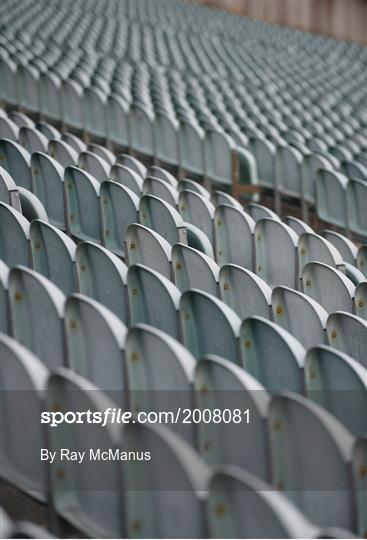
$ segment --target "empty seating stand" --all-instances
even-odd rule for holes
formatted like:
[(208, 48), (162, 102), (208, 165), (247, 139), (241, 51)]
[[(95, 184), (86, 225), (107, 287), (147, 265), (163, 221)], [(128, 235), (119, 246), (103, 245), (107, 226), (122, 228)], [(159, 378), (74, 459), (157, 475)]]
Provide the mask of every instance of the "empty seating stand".
[[(14, 492), (1, 497), (0, 536), (38, 538), (57, 536), (133, 538), (340, 538), (366, 536), (367, 270), (367, 168), (367, 51), (361, 46), (222, 13), (191, 2), (84, 0), (47, 2), (6, 0), (0, 4), (0, 311), (1, 461), (0, 480)], [(125, 425), (109, 422), (104, 426), (64, 422), (56, 428), (40, 423), (40, 412), (101, 411), (120, 408), (132, 412), (132, 421)], [(67, 446), (80, 450), (98, 449), (131, 455), (151, 453), (150, 459), (67, 462), (39, 460), (40, 447), (56, 453)], [(141, 411), (183, 413), (193, 421), (142, 422)], [(26, 521), (33, 508), (35, 525)], [(21, 501), (14, 512), (13, 495)]]

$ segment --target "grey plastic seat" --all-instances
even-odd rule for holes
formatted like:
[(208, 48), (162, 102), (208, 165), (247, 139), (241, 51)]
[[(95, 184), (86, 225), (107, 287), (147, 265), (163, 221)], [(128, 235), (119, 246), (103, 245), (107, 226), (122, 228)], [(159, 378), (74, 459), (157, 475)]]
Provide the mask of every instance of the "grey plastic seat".
[(355, 290), (355, 299), (354, 297), (356, 314), (363, 319), (367, 320), (367, 281), (359, 283)]
[(191, 351), (193, 355), (197, 358), (210, 354), (214, 354), (240, 365), (238, 347), (238, 340), (241, 321), (235, 312), (223, 302), (211, 295), (201, 291), (194, 289), (183, 293), (180, 302), (180, 313), (183, 341), (184, 345)]
[(84, 111), (83, 118), (84, 116), (84, 129), (88, 132), (97, 137), (105, 137), (107, 133), (107, 128), (106, 121), (107, 123), (106, 106), (106, 95), (100, 88), (92, 87), (85, 88), (82, 103)]
[(222, 300), (234, 310), (241, 319), (254, 315), (258, 315), (266, 318), (270, 318), (271, 308), (270, 310), (271, 300), (271, 288), (258, 276), (249, 270), (233, 264), (228, 264), (221, 267), (219, 274), (219, 278), (220, 292)]
[(271, 190), (276, 190), (275, 179), (275, 146), (268, 139), (252, 136), (249, 141), (249, 149), (255, 157), (258, 169), (259, 183), (262, 187), (273, 189)]
[(36, 127), (34, 122), (30, 117), (23, 113), (17, 110), (12, 110), (8, 112), (8, 117), (20, 127), (24, 126), (32, 128)]
[(355, 265), (357, 257), (358, 248), (353, 242), (343, 235), (337, 232), (329, 230), (325, 230), (321, 232), (323, 237), (336, 247), (345, 262)]
[(107, 148), (106, 147), (99, 144), (93, 143), (89, 143), (87, 147), (87, 150), (100, 157), (105, 161), (111, 166), (115, 163), (116, 158), (112, 151)]
[(166, 278), (171, 280), (171, 262), (172, 250), (171, 246), (163, 237), (153, 230), (137, 223), (133, 223), (128, 227), (126, 235), (126, 259), (129, 265), (138, 264), (142, 264), (158, 272)]
[(351, 231), (361, 236), (366, 240), (367, 238), (367, 219), (366, 215), (367, 197), (367, 181), (355, 178), (350, 178), (347, 187), (347, 203), (348, 225)]
[(179, 182), (177, 186), (178, 191), (188, 190), (196, 192), (208, 199), (210, 199), (211, 195), (209, 191), (202, 185), (198, 182), (194, 180), (192, 180), (188, 178), (185, 178)]
[[(129, 385), (129, 397), (130, 409), (134, 411), (173, 411), (175, 415), (180, 406), (181, 410), (193, 408), (192, 385), (196, 360), (184, 346), (161, 330), (144, 324), (138, 324), (129, 330), (126, 339), (126, 362)], [(193, 424), (180, 422), (168, 426), (180, 435), (191, 445), (195, 446), (194, 429)]]
[(0, 139), (0, 164), (4, 169), (8, 171), (17, 186), (25, 188), (32, 191), (32, 180), (30, 168), (30, 155), (28, 151), (19, 144), (17, 142), (6, 139)]
[(232, 196), (227, 193), (222, 191), (216, 190), (211, 195), (210, 199), (212, 204), (216, 207), (223, 204), (230, 205), (236, 208), (241, 211), (243, 210), (243, 207), (239, 201), (238, 201)]
[(65, 196), (67, 212), (66, 217), (67, 229), (71, 234), (79, 240), (86, 240), (100, 243), (101, 234), (100, 225), (99, 199), (100, 183), (88, 173), (76, 167), (66, 167), (64, 174)]
[(299, 236), (298, 244), (299, 266), (299, 274), (302, 275), (302, 271), (305, 265), (309, 262), (315, 261), (324, 263), (328, 265), (336, 268), (341, 271), (345, 270), (345, 264), (341, 255), (335, 246), (327, 240), (319, 235), (312, 232), (306, 232)]
[(33, 269), (51, 280), (64, 294), (68, 295), (77, 290), (75, 262), (75, 255), (76, 245), (68, 236), (57, 228), (41, 220), (33, 220), (30, 226), (30, 244), (32, 256), (32, 265)]
[(110, 166), (108, 162), (104, 159), (98, 155), (88, 150), (87, 150), (80, 153), (78, 159), (78, 167), (87, 172), (94, 177), (97, 181), (101, 183), (109, 179), (110, 170)]
[(367, 359), (366, 355), (367, 345), (367, 321), (357, 316), (350, 313), (340, 311), (330, 314), (327, 321), (327, 330), (329, 343), (332, 347), (349, 355), (363, 365), (367, 370)]
[(270, 209), (266, 207), (256, 203), (249, 203), (244, 206), (244, 211), (251, 216), (255, 223), (261, 219), (266, 218), (271, 218), (280, 221), (280, 219), (277, 214)]
[(167, 115), (163, 114), (156, 114), (154, 122), (155, 155), (156, 159), (160, 162), (170, 164), (176, 166), (178, 163), (178, 130), (179, 124), (176, 119), (171, 118)]
[(14, 338), (34, 353), (47, 368), (51, 370), (64, 364), (63, 318), (65, 297), (61, 290), (45, 277), (38, 273), (22, 266), (18, 266), (11, 269), (9, 275), (9, 298), (12, 332)]
[(83, 376), (109, 395), (120, 406), (126, 406), (127, 400), (127, 385), (125, 369), (125, 356), (124, 349), (127, 329), (123, 323), (114, 313), (98, 302), (81, 294), (75, 294), (67, 298), (65, 305), (65, 329), (68, 366), (76, 373)]
[[(118, 461), (110, 460), (101, 464), (86, 459), (81, 463), (70, 461), (61, 461), (57, 459), (50, 466), (50, 478), (53, 503), (58, 514), (87, 536), (102, 537), (119, 537), (125, 535), (125, 524), (121, 511), (121, 466)], [(89, 381), (67, 369), (62, 368), (51, 375), (48, 384), (46, 410), (63, 412), (70, 411), (87, 411), (96, 412), (116, 407), (116, 403), (107, 398), (104, 393)], [(60, 450), (65, 447), (66, 440), (75, 451), (85, 451), (89, 454), (91, 448), (107, 452), (119, 444), (119, 425), (109, 422), (103, 428), (96, 424), (63, 423), (56, 428), (49, 428), (49, 450), (60, 454)]]
[(48, 140), (46, 136), (42, 133), (36, 129), (24, 126), (19, 129), (19, 143), (31, 154), (34, 152), (46, 152), (48, 145)]
[(29, 226), (29, 222), (23, 215), (7, 204), (0, 202), (0, 258), (10, 267), (18, 264), (22, 264), (26, 266), (30, 266)]
[(65, 230), (66, 226), (65, 219), (65, 214), (64, 177), (64, 169), (56, 160), (41, 152), (34, 152), (31, 157), (31, 169), (34, 188), (34, 192), (46, 209), (48, 218), (51, 224)]
[(136, 152), (143, 155), (152, 157), (156, 155), (156, 148), (154, 134), (154, 129), (155, 117), (153, 111), (146, 107), (132, 104), (130, 107), (129, 114), (130, 141), (131, 147)]
[(112, 143), (120, 145), (126, 148), (130, 146), (129, 122), (128, 111), (128, 106), (123, 98), (117, 95), (112, 93), (107, 99), (106, 113), (107, 117), (107, 122), (108, 138)]
[(304, 233), (312, 233), (313, 231), (311, 227), (308, 224), (301, 220), (293, 216), (287, 216), (283, 218), (283, 220), (290, 228), (294, 230), (297, 235), (299, 236)]
[(328, 314), (324, 308), (317, 302), (308, 296), (300, 292), (287, 287), (275, 287), (273, 291), (271, 300), (274, 322), (285, 329), (299, 340), (306, 350), (313, 346), (325, 343), (327, 338), (326, 333), (326, 325)]
[[(214, 355), (208, 355), (199, 360), (195, 372), (195, 392), (197, 406), (203, 411), (207, 409), (211, 411), (218, 409), (226, 412), (228, 417), (225, 422), (216, 423), (210, 422), (200, 422), (198, 426), (199, 438), (199, 448), (202, 454), (209, 462), (213, 466), (224, 464), (236, 465), (243, 468), (264, 479), (269, 479), (270, 474), (268, 456), (267, 413), (270, 397), (264, 387), (246, 371), (231, 362)], [(239, 423), (232, 421), (231, 414), (237, 411)]]
[(357, 260), (357, 266), (358, 268), (365, 276), (367, 279), (367, 244), (364, 244), (359, 247), (356, 258)]
[(279, 221), (268, 218), (260, 219), (256, 224), (255, 229), (256, 273), (272, 287), (282, 285), (297, 289), (298, 288), (297, 269), (297, 249), (298, 237), (292, 229)]
[(78, 161), (78, 154), (73, 147), (63, 140), (55, 139), (50, 139), (48, 145), (48, 153), (50, 157), (56, 160), (62, 167), (75, 166)]
[[(314, 523), (322, 527), (334, 526), (354, 531), (355, 527), (355, 515), (350, 466), (354, 437), (339, 421), (326, 410), (310, 400), (296, 394), (288, 392), (272, 398), (269, 414), (269, 427), (273, 485), (282, 490), (306, 515)], [(322, 467), (320, 467), (320, 455), (327, 456), (322, 461)], [(298, 474), (301, 469), (303, 474)]]
[(348, 178), (343, 174), (321, 168), (316, 174), (317, 213), (320, 219), (328, 223), (330, 223), (342, 228), (347, 228), (347, 202), (346, 191), (348, 182)]
[(59, 130), (55, 127), (49, 123), (45, 121), (37, 122), (36, 129), (44, 135), (45, 135), (48, 140), (53, 139), (61, 139), (61, 134)]
[(151, 451), (151, 461), (140, 461), (139, 464), (129, 463), (124, 464), (124, 484), (126, 499), (127, 535), (135, 535), (137, 530), (142, 538), (149, 536), (153, 538), (174, 538), (178, 536), (190, 538), (200, 538), (205, 536), (205, 527), (204, 504), (210, 469), (201, 456), (181, 437), (165, 426), (148, 424), (131, 423), (124, 428), (122, 435), (122, 442), (125, 451), (145, 452), (148, 447)]
[(74, 134), (69, 132), (63, 132), (61, 136), (61, 140), (65, 142), (74, 149), (78, 157), (81, 152), (83, 152), (87, 150), (87, 146), (86, 144), (81, 138)]
[(253, 270), (254, 266), (254, 235), (255, 223), (252, 218), (243, 211), (227, 204), (223, 204), (215, 207), (214, 220), (214, 239), (215, 257), (218, 264), (221, 265), (230, 263)]
[(172, 249), (172, 267), (175, 283), (181, 292), (195, 288), (216, 296), (218, 295), (219, 266), (209, 257), (203, 253), (195, 249), (183, 244), (175, 244)]
[(19, 132), (19, 128), (16, 123), (6, 116), (2, 114), (0, 114), (0, 133), (2, 138), (4, 138), (15, 141), (18, 141)]
[(252, 316), (242, 321), (240, 332), (240, 349), (242, 366), (265, 387), (267, 391), (274, 393), (285, 390), (291, 390), (298, 393), (303, 393), (303, 371), (304, 359), (306, 351), (299, 341), (291, 334), (276, 324), (259, 316)]
[(170, 205), (161, 199), (152, 195), (145, 195), (141, 197), (139, 207), (139, 219), (141, 224), (156, 231), (168, 241), (172, 245), (178, 242), (187, 243), (186, 236), (186, 228), (183, 220), (179, 213)]
[(0, 201), (9, 205), (19, 212), (21, 212), (21, 206), (19, 196), (19, 190), (11, 176), (4, 168), (0, 167)]
[(189, 190), (184, 190), (179, 193), (178, 205), (180, 213), (184, 220), (184, 221), (192, 223), (206, 234), (212, 244), (213, 244), (213, 224), (215, 208), (211, 202), (197, 193)]
[(177, 287), (161, 274), (141, 264), (137, 264), (129, 267), (127, 278), (127, 283), (130, 314), (130, 321), (132, 325), (139, 323), (143, 323), (148, 324), (165, 332), (176, 339), (179, 339), (180, 335), (178, 321), (178, 315), (179, 303), (181, 294)]
[(365, 533), (367, 528), (367, 515), (366, 510), (367, 510), (365, 493), (366, 491), (366, 478), (365, 469), (367, 457), (367, 437), (361, 437), (356, 442), (353, 451), (353, 458), (352, 467), (354, 482), (354, 488), (357, 511), (357, 532), (362, 538)]
[(178, 184), (178, 182), (172, 173), (161, 167), (155, 165), (150, 167), (149, 168), (146, 173), (145, 178), (152, 177), (159, 179), (163, 181), (174, 189), (177, 190)]
[(181, 121), (179, 129), (179, 142), (180, 154), (179, 152), (180, 162), (179, 164), (181, 172), (186, 171), (195, 175), (203, 175), (205, 170), (204, 157), (204, 130), (199, 126), (189, 121)]
[[(190, 247), (194, 248), (203, 253), (207, 256), (214, 260), (214, 253), (212, 245), (209, 239), (206, 234), (197, 227), (189, 222), (185, 222), (187, 243)], [(185, 238), (185, 234), (183, 232), (181, 244)]]
[(320, 303), (325, 309), (329, 313), (340, 310), (344, 311), (353, 312), (353, 303), (355, 291), (355, 287), (351, 280), (334, 268), (323, 263), (315, 262), (309, 262), (304, 268), (302, 274), (302, 282), (304, 293)]
[(293, 502), (287, 497), (259, 478), (238, 467), (227, 465), (215, 470), (210, 480), (208, 504), (208, 516), (210, 535), (214, 538), (295, 538), (299, 535), (306, 538), (316, 537), (318, 530)]
[(46, 211), (43, 205), (36, 195), (31, 192), (23, 187), (18, 188), (19, 193), (19, 197), (21, 205), (23, 215), (28, 221), (32, 221), (34, 219), (40, 219), (48, 222), (48, 219)]
[(117, 164), (123, 165), (128, 168), (131, 169), (137, 173), (142, 179), (145, 178), (146, 174), (147, 174), (147, 170), (143, 163), (136, 158), (130, 155), (126, 154), (119, 154), (121, 155), (117, 156), (116, 163)]
[(79, 292), (101, 303), (125, 323), (127, 323), (127, 307), (126, 290), (127, 266), (115, 255), (106, 249), (92, 242), (80, 242), (76, 248), (75, 257)]
[(321, 346), (309, 349), (305, 361), (305, 375), (307, 394), (309, 398), (331, 413), (335, 417), (356, 437), (367, 432), (367, 417), (361, 412), (367, 408), (367, 369), (351, 357), (328, 346)]
[(301, 198), (303, 189), (302, 184), (301, 163), (302, 165), (302, 155), (296, 148), (289, 146), (279, 146), (276, 148), (275, 161), (275, 181), (277, 189), (282, 194), (290, 197)]
[(119, 183), (133, 191), (137, 196), (140, 196), (143, 188), (143, 180), (141, 176), (134, 170), (130, 167), (119, 164), (115, 164), (111, 167), (110, 174), (110, 179), (118, 183)]
[(82, 130), (84, 126), (83, 89), (79, 83), (72, 79), (63, 80), (61, 86), (61, 95), (60, 93), (61, 100), (62, 120), (65, 125), (70, 126), (76, 129)]
[(138, 221), (138, 216), (139, 200), (136, 194), (128, 188), (112, 181), (105, 181), (100, 186), (100, 201), (102, 228), (102, 236), (103, 244), (116, 255), (125, 256), (125, 244), (127, 229), (130, 224)]
[(0, 332), (6, 334), (10, 334), (9, 315), (8, 287), (9, 269), (7, 265), (0, 259)]
[[(2, 409), (7, 412), (2, 416), (1, 431), (3, 443), (1, 447), (1, 476), (24, 492), (30, 495), (39, 501), (46, 502), (47, 498), (47, 475), (46, 464), (40, 460), (39, 455), (40, 449), (43, 445), (44, 431), (39, 419), (42, 409), (42, 402), (48, 376), (48, 370), (35, 355), (10, 337), (0, 334), (0, 341), (1, 361), (0, 365), (2, 397)], [(23, 420), (25, 429), (17, 429), (19, 418)], [(28, 450), (24, 454), (24, 449)]]
[(144, 181), (142, 193), (144, 195), (148, 194), (153, 195), (165, 201), (172, 206), (176, 207), (178, 200), (178, 192), (169, 184), (163, 180), (151, 176), (147, 176)]

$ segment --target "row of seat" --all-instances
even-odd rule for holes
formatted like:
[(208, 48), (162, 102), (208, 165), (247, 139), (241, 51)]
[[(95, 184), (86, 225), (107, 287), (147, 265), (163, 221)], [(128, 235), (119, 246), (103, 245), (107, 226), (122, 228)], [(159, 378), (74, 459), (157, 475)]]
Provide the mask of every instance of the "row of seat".
[[(102, 411), (116, 404), (88, 380), (66, 368), (59, 368), (52, 372), (33, 354), (11, 338), (1, 335), (1, 376), (6, 392), (5, 429), (14, 429), (14, 418), (20, 416), (29, 429), (18, 431), (15, 438), (7, 437), (2, 448), (2, 476), (42, 502), (48, 502), (47, 475), (51, 477), (52, 502), (57, 512), (87, 535), (115, 537), (130, 536), (164, 538), (182, 536), (192, 538), (202, 537), (209, 533), (211, 537), (267, 537), (274, 534), (280, 537), (346, 537), (351, 529), (362, 534), (365, 526), (365, 505), (360, 495), (365, 487), (364, 471), (367, 448), (365, 439), (355, 440), (339, 421), (319, 405), (294, 393), (275, 394), (273, 398), (248, 373), (232, 363), (215, 356), (204, 358), (197, 363), (195, 383), (202, 407), (228, 405), (250, 408), (251, 424), (201, 424), (199, 434), (205, 459), (178, 434), (162, 425), (131, 423), (124, 426), (109, 423), (104, 429), (96, 425), (63, 423), (47, 430), (48, 449), (59, 452), (67, 442), (74, 450), (119, 448), (126, 452), (141, 452), (151, 448), (152, 462), (132, 466), (128, 461), (112, 460), (97, 465), (86, 460), (79, 464), (39, 461), (39, 443), (45, 436), (38, 417), (43, 408), (58, 412), (78, 410)], [(178, 345), (158, 331), (140, 324), (130, 332), (132, 365), (149, 359), (144, 334), (161, 356), (161, 366), (156, 366), (156, 373), (166, 370), (170, 360), (179, 352)], [(177, 383), (169, 388), (178, 396), (179, 404), (185, 404), (188, 394), (180, 391), (183, 385)], [(154, 407), (158, 410), (169, 402), (160, 391)], [(182, 375), (189, 366), (189, 353), (180, 356)], [(144, 411), (146, 394), (138, 387), (139, 408)], [(320, 468), (319, 461), (326, 451), (327, 459)], [(298, 468), (309, 471), (307, 475), (298, 475)], [(238, 447), (239, 436), (246, 442)], [(132, 366), (135, 376), (140, 370)], [(145, 359), (139, 356), (145, 348)], [(162, 391), (162, 378), (157, 376)], [(25, 457), (23, 448), (29, 449)]]
[[(319, 41), (317, 48), (306, 34), (270, 30), (244, 20), (242, 24), (229, 17), (228, 24), (237, 26), (230, 39), (224, 38), (225, 18), (221, 20), (220, 45), (206, 35), (203, 21), (215, 23), (210, 12), (192, 7), (178, 11), (184, 20), (191, 19), (188, 27), (183, 23), (183, 35), (176, 38), (170, 32), (165, 39), (167, 10), (170, 14), (169, 25), (173, 24), (175, 7), (153, 2), (152, 19), (126, 2), (118, 15), (128, 19), (117, 20), (112, 12), (102, 20), (98, 16), (88, 22), (81, 2), (64, 23), (68, 37), (76, 39), (75, 50), (65, 50), (48, 34), (53, 25), (35, 24), (29, 13), (32, 9), (40, 16), (36, 3), (25, 15), (28, 32), (14, 48), (12, 32), (5, 33), (2, 45), (4, 59), (1, 65), (5, 80), (4, 101), (26, 107), (51, 118), (146, 155), (222, 184), (254, 183), (273, 190), (278, 213), (282, 195), (301, 199), (305, 218), (308, 204), (317, 201), (318, 213), (323, 220), (327, 216), (337, 225), (353, 229), (353, 212), (346, 213), (343, 201), (348, 178), (366, 181), (366, 118), (364, 106), (365, 66), (364, 48), (353, 45), (347, 47), (333, 40)], [(124, 44), (119, 54), (111, 41), (106, 50), (94, 41), (87, 47), (93, 26), (99, 35), (107, 21), (122, 32)], [(321, 182), (328, 187), (315, 191), (315, 174), (320, 169), (337, 173)], [(246, 56), (236, 40), (244, 32), (250, 36), (252, 54)], [(19, 3), (12, 5), (6, 18), (12, 25), (24, 10)], [(328, 205), (330, 189), (338, 192), (338, 205)], [(199, 25), (202, 38), (190, 36), (193, 22)], [(281, 35), (293, 45), (286, 51), (279, 40)], [(51, 7), (41, 15), (48, 21), (55, 13)], [(308, 50), (317, 55), (319, 64), (309, 62)], [(30, 51), (28, 44), (38, 28), (36, 44)], [(325, 52), (331, 49), (333, 62), (325, 61)], [(150, 50), (161, 50), (158, 58), (150, 58)], [(192, 9), (203, 16), (191, 20)], [(213, 66), (229, 79), (213, 73)], [(152, 29), (152, 20), (156, 20), (159, 30)], [(361, 190), (358, 182), (350, 191)], [(255, 66), (252, 56), (258, 54)], [(78, 25), (76, 35), (71, 29)], [(275, 69), (278, 64), (284, 69)]]
[[(106, 149), (101, 150), (99, 145), (92, 144), (88, 147), (77, 137), (70, 134), (62, 135), (49, 124), (41, 123), (37, 129), (29, 118), (14, 112), (15, 120), (22, 126), (8, 129), (10, 120), (3, 112), (0, 119), (1, 135), (5, 138), (0, 145), (3, 166), (12, 173), (17, 184), (27, 189), (33, 190), (46, 203), (47, 192), (44, 183), (44, 174), (51, 175), (54, 182), (60, 183), (64, 168), (68, 166), (79, 166), (91, 174), (100, 183), (107, 180), (119, 181), (138, 194), (151, 193), (159, 195), (172, 205), (180, 207), (177, 193), (158, 182), (151, 180), (144, 185), (135, 177), (120, 167), (125, 163), (131, 166), (131, 161), (124, 161), (124, 155), (117, 158)], [(365, 208), (367, 201), (367, 185), (365, 181), (357, 178), (350, 178), (334, 171), (316, 155), (305, 158), (302, 166), (299, 170), (299, 179), (302, 179), (302, 169), (306, 176), (315, 180), (315, 186), (318, 196), (318, 215), (324, 221), (352, 232), (363, 238), (367, 237), (367, 226)], [(292, 160), (292, 154), (279, 147), (279, 156), (288, 152), (288, 158)], [(41, 177), (35, 179), (34, 169), (40, 171)], [(281, 176), (295, 178), (294, 173), (285, 175), (283, 170)], [(207, 196), (203, 188), (199, 194)], [(175, 188), (176, 184), (171, 180), (171, 187)], [(193, 189), (191, 183), (188, 189)], [(138, 174), (143, 174), (139, 169)], [(62, 201), (58, 201), (59, 207)]]

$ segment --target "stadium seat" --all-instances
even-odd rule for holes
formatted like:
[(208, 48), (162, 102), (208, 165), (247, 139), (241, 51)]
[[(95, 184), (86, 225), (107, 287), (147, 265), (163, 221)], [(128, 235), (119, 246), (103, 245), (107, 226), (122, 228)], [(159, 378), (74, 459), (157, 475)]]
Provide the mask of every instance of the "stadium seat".
[[(80, 463), (73, 461), (62, 462), (55, 460), (50, 466), (50, 482), (54, 507), (58, 514), (84, 534), (95, 537), (124, 537), (125, 525), (121, 512), (121, 488), (122, 484), (121, 465), (118, 461), (110, 460), (99, 465), (87, 459)], [(114, 408), (115, 404), (94, 385), (79, 375), (65, 368), (61, 368), (50, 375), (48, 383), (46, 409), (56, 411), (76, 411), (89, 410), (96, 412)], [(78, 451), (90, 451), (90, 448), (106, 451), (117, 446), (119, 442), (119, 425), (108, 422), (103, 428), (95, 424), (64, 423), (54, 429), (49, 427), (49, 449), (59, 454), (61, 449), (65, 447), (65, 441), (69, 441), (70, 447)]]
[(127, 266), (115, 255), (106, 249), (92, 242), (80, 242), (77, 247), (75, 253), (75, 258), (79, 292), (97, 301), (114, 313), (120, 319), (126, 324), (127, 322), (127, 303), (126, 292)]
[(128, 226), (126, 237), (126, 259), (129, 265), (136, 264), (142, 264), (158, 272), (168, 279), (171, 279), (171, 255), (172, 249), (169, 243), (160, 235), (151, 229), (137, 223), (134, 223)]
[(349, 355), (353, 358), (358, 361), (367, 369), (367, 360), (366, 356), (367, 342), (367, 321), (353, 314), (339, 311), (329, 315), (327, 322), (327, 330), (329, 343), (332, 347)]
[(130, 314), (130, 322), (133, 326), (138, 323), (143, 323), (148, 324), (165, 332), (174, 338), (179, 340), (180, 334), (178, 320), (178, 311), (181, 294), (177, 287), (161, 274), (152, 269), (140, 264), (136, 264), (129, 267), (127, 275), (127, 283)]
[[(130, 424), (125, 427), (123, 434), (123, 446), (126, 451), (144, 452), (147, 448), (151, 449), (151, 461), (140, 462), (138, 467), (131, 462), (124, 465), (124, 481), (126, 497), (126, 508), (127, 530), (129, 535), (136, 535), (136, 530), (141, 537), (151, 536), (157, 538), (174, 538), (178, 536), (190, 538), (202, 538), (205, 534), (204, 500), (210, 472), (210, 468), (196, 451), (178, 435), (162, 425)], [(159, 514), (160, 520), (156, 519)]]
[(21, 206), (19, 196), (19, 190), (10, 174), (4, 169), (0, 166), (0, 201), (12, 207), (19, 212), (21, 212)]
[(180, 302), (180, 316), (182, 329), (183, 343), (193, 354), (197, 358), (210, 354), (214, 354), (240, 365), (238, 349), (238, 340), (241, 321), (237, 314), (223, 302), (212, 295), (195, 289), (183, 292)]
[(328, 315), (324, 308), (314, 300), (308, 296), (298, 291), (285, 287), (277, 287), (273, 289), (271, 300), (274, 322), (285, 329), (297, 338), (306, 350), (313, 346), (325, 343), (326, 339), (326, 324)]
[(190, 222), (206, 234), (212, 244), (213, 244), (213, 227), (214, 213), (215, 209), (212, 203), (197, 193), (188, 190), (184, 190), (179, 193), (178, 206), (180, 213), (185, 222)]
[(152, 195), (145, 195), (141, 197), (139, 207), (139, 219), (141, 224), (156, 231), (168, 241), (168, 243), (172, 245), (178, 242), (187, 243), (186, 228), (183, 220), (180, 214), (170, 205), (161, 199)]
[[(175, 411), (193, 408), (192, 385), (196, 360), (184, 346), (164, 332), (146, 324), (138, 324), (129, 329), (126, 339), (126, 361), (129, 386), (129, 399), (131, 411)], [(180, 422), (169, 426), (194, 447), (196, 443), (193, 424)]]
[(26, 266), (30, 266), (29, 226), (29, 221), (19, 212), (7, 204), (0, 202), (0, 258), (10, 267), (18, 264), (22, 264)]
[(249, 270), (233, 264), (224, 265), (220, 268), (219, 277), (220, 292), (222, 300), (234, 310), (241, 319), (254, 315), (258, 315), (269, 319), (271, 312), (270, 306), (271, 302), (271, 288), (258, 276)]
[(295, 232), (286, 225), (270, 218), (265, 218), (260, 220), (256, 223), (255, 230), (256, 273), (272, 287), (281, 285), (293, 288), (298, 289), (297, 268), (297, 249), (298, 237)]
[(30, 168), (30, 153), (16, 142), (8, 139), (0, 139), (0, 163), (3, 168), (8, 171), (17, 186), (25, 188), (32, 191), (32, 180)]
[[(229, 361), (214, 355), (207, 355), (199, 360), (195, 372), (195, 390), (196, 402), (203, 414), (205, 410), (216, 411), (227, 411), (228, 418), (221, 422), (202, 422), (198, 424), (199, 438), (199, 448), (203, 456), (214, 466), (225, 464), (236, 465), (251, 472), (261, 478), (269, 480), (268, 441), (266, 426), (266, 419), (270, 396), (263, 386), (247, 372)], [(234, 412), (240, 411), (240, 415), (235, 421), (228, 416)], [(242, 440), (243, 444), (237, 445), (237, 440)], [(246, 410), (250, 416), (246, 422)]]
[[(351, 434), (335, 417), (317, 404), (297, 394), (289, 392), (273, 397), (270, 406), (268, 421), (269, 425), (272, 472), (272, 484), (287, 495), (304, 513), (314, 523), (322, 527), (333, 526), (355, 531), (355, 514), (350, 467), (354, 438)], [(318, 466), (321, 454), (329, 456), (322, 461), (322, 467)], [(304, 474), (298, 474), (301, 469)]]
[(306, 537), (314, 537), (318, 534), (318, 530), (297, 507), (282, 493), (275, 491), (273, 487), (244, 469), (229, 465), (216, 469), (211, 477), (209, 487), (208, 510), (207, 510), (210, 534), (214, 538), (265, 538), (269, 537), (280, 538), (294, 538), (298, 535)]
[(66, 216), (67, 230), (77, 239), (100, 243), (101, 234), (100, 227), (99, 199), (100, 183), (88, 173), (76, 167), (65, 167), (64, 178), (66, 209), (67, 207)]
[(243, 367), (264, 386), (266, 390), (273, 394), (280, 391), (289, 390), (299, 393), (303, 393), (303, 371), (304, 359), (306, 351), (299, 341), (291, 334), (276, 324), (264, 318), (257, 316), (251, 316), (243, 321), (240, 330), (240, 342), (241, 362)]
[(251, 217), (243, 211), (227, 204), (221, 204), (215, 208), (214, 217), (214, 245), (216, 262), (220, 265), (231, 263), (252, 270), (254, 269), (254, 236), (255, 223)]
[[(44, 440), (44, 430), (40, 420), (40, 416), (42, 409), (42, 402), (47, 383), (49, 373), (46, 367), (37, 357), (15, 340), (1, 333), (0, 340), (1, 362), (0, 366), (2, 397), (2, 409), (7, 412), (2, 416), (1, 429), (2, 442), (0, 455), (1, 459), (1, 477), (43, 503), (47, 501), (47, 471), (45, 462), (41, 461), (39, 456)], [(23, 423), (23, 429), (19, 429), (20, 418)], [(1, 534), (3, 526), (1, 522)]]
[(12, 334), (15, 339), (34, 353), (45, 366), (51, 370), (65, 364), (64, 351), (63, 321), (65, 297), (59, 288), (39, 273), (22, 266), (18, 266), (11, 269), (9, 275), (9, 299)]
[(41, 152), (34, 152), (31, 157), (31, 169), (34, 188), (34, 193), (45, 207), (50, 224), (65, 230), (66, 229), (65, 216), (66, 210), (65, 206), (64, 187), (64, 169), (56, 160)]
[(335, 417), (355, 436), (365, 434), (367, 427), (367, 420), (365, 415), (360, 415), (359, 412), (367, 407), (367, 369), (351, 357), (328, 346), (320, 346), (309, 349), (305, 361), (306, 388), (308, 397), (330, 412)]
[(30, 244), (32, 256), (32, 265), (33, 269), (46, 277), (54, 283), (64, 294), (68, 295), (77, 290), (75, 262), (75, 255), (76, 245), (67, 235), (57, 228), (41, 220), (33, 220), (30, 226)]
[(340, 310), (353, 313), (353, 301), (355, 293), (355, 287), (351, 280), (339, 271), (323, 263), (315, 262), (309, 262), (304, 268), (302, 274), (302, 284), (304, 293), (320, 303), (328, 313)]
[(75, 294), (67, 298), (65, 305), (65, 325), (67, 364), (70, 369), (89, 380), (113, 399), (120, 406), (125, 407), (127, 403), (127, 388), (124, 349), (127, 329), (123, 323), (115, 314), (98, 302), (81, 294)]
[(174, 245), (172, 249), (172, 267), (175, 284), (181, 292), (191, 289), (199, 289), (217, 297), (218, 293), (219, 267), (210, 257), (199, 251), (186, 245), (178, 243)]

